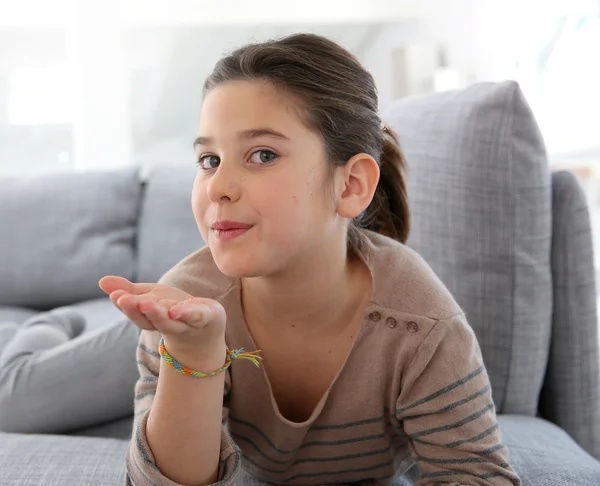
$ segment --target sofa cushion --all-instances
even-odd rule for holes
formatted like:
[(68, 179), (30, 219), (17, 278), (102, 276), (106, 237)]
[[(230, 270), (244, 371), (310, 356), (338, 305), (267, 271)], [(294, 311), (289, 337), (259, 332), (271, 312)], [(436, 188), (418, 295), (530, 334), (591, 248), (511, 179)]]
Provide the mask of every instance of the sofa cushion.
[(33, 310), (24, 308), (8, 306), (0, 306), (0, 325), (7, 323), (15, 323), (20, 325), (28, 319), (38, 313), (36, 310)]
[[(127, 440), (65, 436), (6, 434), (0, 432), (0, 477), (3, 485), (36, 486), (63, 486), (78, 485), (111, 486), (123, 484), (125, 475), (125, 455)], [(562, 430), (555, 425), (537, 418), (518, 416), (498, 416), (502, 441), (508, 448), (509, 463), (520, 476), (523, 486), (597, 486), (600, 482), (600, 463), (587, 454)], [(393, 484), (405, 486), (414, 484), (419, 476), (414, 466)], [(243, 471), (237, 484), (266, 485), (245, 476)]]
[(105, 328), (117, 321), (127, 319), (114, 305), (107, 296), (100, 298), (82, 301), (71, 306), (85, 318), (86, 324), (85, 332), (89, 332), (101, 328)]
[[(116, 321), (124, 318), (123, 314), (114, 306), (108, 297), (102, 297), (83, 301), (70, 305), (85, 318), (86, 324), (85, 332), (106, 327)], [(23, 324), (25, 321), (39, 313), (39, 311), (25, 308), (5, 306), (0, 306), (0, 325), (7, 323), (12, 323)]]
[(538, 418), (514, 415), (499, 415), (498, 420), (502, 441), (507, 446), (509, 463), (521, 478), (523, 486), (569, 486), (573, 485), (582, 486), (594, 486), (600, 484), (600, 463), (585, 451), (563, 430), (551, 422)]
[(134, 244), (141, 189), (137, 168), (117, 171), (50, 174), (0, 178), (0, 226), (2, 233), (0, 240), (0, 304), (46, 309), (104, 295), (98, 286), (98, 279), (110, 273), (132, 278), (134, 274)]
[(79, 436), (113, 438), (117, 439), (130, 440), (132, 435), (134, 422), (134, 415), (130, 416), (114, 420), (101, 424), (80, 429), (79, 429), (68, 434), (70, 435)]
[(544, 146), (537, 124), (516, 82), (498, 83), (478, 83), (466, 89), (412, 97), (397, 101), (385, 112), (384, 118), (397, 132), (408, 163), (408, 191), (412, 214), (412, 228), (408, 244), (422, 255), (447, 286), (463, 309), (478, 338), (493, 387), (493, 397), (499, 412), (535, 416), (548, 357), (552, 306), (551, 272), (550, 265), (551, 215), (550, 180)]
[(182, 259), (204, 245), (193, 215), (191, 204), (192, 189), (197, 170), (196, 166), (191, 162), (186, 165), (159, 165), (152, 168), (146, 178), (139, 225), (137, 282), (156, 282), (168, 270)]
[(2, 485), (27, 486), (65, 486), (78, 485), (109, 486), (122, 485), (125, 481), (125, 454), (128, 442), (124, 440), (47, 435), (33, 435), (0, 433), (0, 476)]

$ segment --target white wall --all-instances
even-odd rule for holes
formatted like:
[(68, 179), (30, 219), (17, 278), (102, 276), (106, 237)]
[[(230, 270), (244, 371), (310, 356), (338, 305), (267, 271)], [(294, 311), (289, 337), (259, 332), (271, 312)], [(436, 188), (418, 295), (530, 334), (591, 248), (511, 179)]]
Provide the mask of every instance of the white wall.
[[(75, 97), (74, 126), (8, 127), (0, 112), (0, 137), (7, 137), (11, 143), (0, 147), (0, 169), (30, 170), (54, 162), (66, 143), (77, 166), (84, 168), (130, 164), (189, 161), (199, 107), (201, 83), (213, 64), (223, 52), (246, 42), (298, 31), (311, 31), (330, 36), (356, 53), (373, 74), (378, 84), (382, 110), (399, 95), (429, 91), (439, 44), (447, 49), (449, 64), (462, 76), (464, 84), (479, 80), (500, 80), (519, 75), (517, 61), (523, 65), (535, 57), (556, 25), (556, 20), (565, 8), (565, 1), (505, 0), (334, 1), (318, 2), (320, 9), (313, 9), (306, 3), (295, 5), (267, 0), (252, 3), (252, 12), (232, 8), (232, 1), (199, 3), (191, 0), (169, 3), (157, 0), (100, 1), (80, 0), (57, 0), (50, 11), (41, 0), (23, 0), (19, 3), (0, 0), (0, 111), (6, 110), (5, 71), (21, 65), (66, 65), (74, 68)], [(402, 62), (408, 62), (407, 79), (401, 79), (399, 68)], [(243, 27), (242, 22), (256, 21), (262, 14), (263, 24)], [(23, 29), (24, 25), (46, 25), (37, 30)], [(536, 90), (532, 84), (531, 97), (535, 102)], [(570, 6), (586, 0), (571, 0)], [(228, 8), (234, 15), (224, 16)]]

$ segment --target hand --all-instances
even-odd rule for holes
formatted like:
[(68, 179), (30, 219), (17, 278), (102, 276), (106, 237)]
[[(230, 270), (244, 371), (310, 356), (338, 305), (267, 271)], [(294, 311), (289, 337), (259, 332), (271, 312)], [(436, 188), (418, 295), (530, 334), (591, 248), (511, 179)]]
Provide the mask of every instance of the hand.
[(112, 303), (137, 326), (144, 330), (157, 331), (163, 335), (167, 349), (171, 354), (177, 352), (197, 356), (199, 351), (224, 350), (224, 337), (226, 317), (225, 310), (219, 302), (211, 299), (197, 298), (178, 289), (164, 284), (144, 283), (133, 283), (123, 277), (107, 276), (101, 279), (99, 283), (100, 288), (109, 295)]

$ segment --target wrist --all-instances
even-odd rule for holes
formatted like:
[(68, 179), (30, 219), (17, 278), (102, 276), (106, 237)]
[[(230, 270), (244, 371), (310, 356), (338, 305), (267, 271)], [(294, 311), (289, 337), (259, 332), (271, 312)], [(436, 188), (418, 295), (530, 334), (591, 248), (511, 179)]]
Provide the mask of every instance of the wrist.
[(200, 345), (185, 343), (170, 342), (167, 337), (164, 337), (164, 345), (167, 352), (180, 364), (190, 369), (204, 373), (209, 373), (220, 368), (225, 364), (226, 356), (226, 345), (224, 339), (210, 344), (204, 343)]

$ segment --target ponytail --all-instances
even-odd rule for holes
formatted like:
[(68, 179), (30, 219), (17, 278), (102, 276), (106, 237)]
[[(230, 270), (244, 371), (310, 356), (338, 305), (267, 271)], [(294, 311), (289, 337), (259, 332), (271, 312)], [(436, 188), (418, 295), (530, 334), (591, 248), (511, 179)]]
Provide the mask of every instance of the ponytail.
[(358, 227), (371, 230), (392, 238), (402, 243), (407, 241), (410, 228), (410, 214), (408, 198), (404, 174), (407, 168), (405, 159), (400, 149), (398, 139), (394, 131), (384, 124), (383, 129), (383, 147), (380, 159), (380, 178), (372, 201), (359, 220), (355, 222)]

